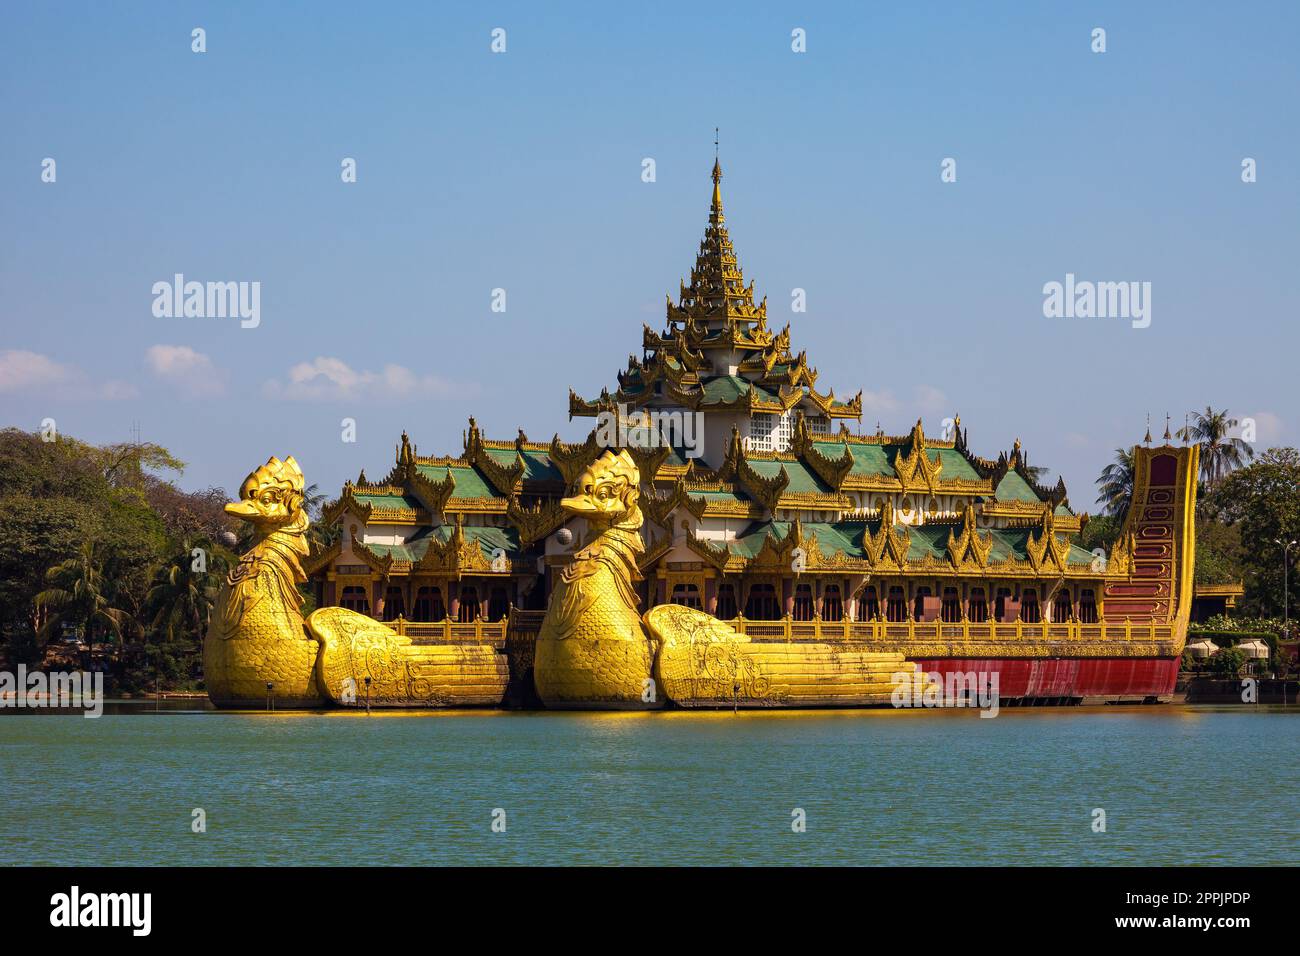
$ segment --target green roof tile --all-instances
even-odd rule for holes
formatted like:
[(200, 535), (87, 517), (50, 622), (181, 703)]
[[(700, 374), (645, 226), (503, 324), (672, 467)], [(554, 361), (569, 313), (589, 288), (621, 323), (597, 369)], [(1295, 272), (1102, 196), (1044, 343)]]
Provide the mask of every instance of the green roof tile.
[(551, 461), (547, 453), (533, 450), (525, 450), (520, 454), (515, 448), (489, 448), (485, 451), (496, 462), (507, 468), (514, 466), (517, 455), (522, 454), (525, 466), (524, 479), (530, 481), (563, 481), (563, 476)]
[(404, 495), (375, 495), (359, 493), (354, 493), (355, 499), (361, 504), (383, 509), (417, 509), (421, 507), (417, 499)]
[(1014, 470), (1008, 470), (995, 489), (994, 498), (999, 501), (1014, 501), (1037, 502), (1041, 500), (1025, 480)]
[(768, 460), (749, 460), (749, 464), (755, 472), (764, 477), (775, 477), (784, 468), (789, 478), (788, 491), (794, 493), (832, 493), (832, 489), (814, 472), (800, 461)]
[(935, 452), (942, 465), (942, 469), (939, 476), (941, 481), (955, 479), (977, 481), (981, 478), (965, 457), (955, 449), (940, 448), (932, 450), (930, 457), (935, 458)]

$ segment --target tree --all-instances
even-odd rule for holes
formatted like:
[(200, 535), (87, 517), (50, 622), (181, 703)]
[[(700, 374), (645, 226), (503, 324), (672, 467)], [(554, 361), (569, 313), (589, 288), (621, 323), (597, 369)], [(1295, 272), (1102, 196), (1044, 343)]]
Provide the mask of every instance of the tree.
[(1123, 524), (1123, 520), (1111, 515), (1103, 515), (1089, 518), (1082, 530), (1077, 541), (1078, 546), (1089, 551), (1099, 548), (1108, 553), (1121, 532)]
[(1099, 488), (1097, 502), (1103, 506), (1103, 512), (1116, 518), (1122, 523), (1127, 514), (1134, 490), (1135, 472), (1134, 456), (1132, 450), (1115, 449), (1115, 457), (1112, 463), (1105, 467), (1096, 482)]
[(1199, 584), (1224, 584), (1242, 581), (1245, 576), (1241, 543), (1241, 531), (1240, 526), (1225, 524), (1202, 513), (1196, 516), (1194, 583)]
[[(1300, 540), (1300, 452), (1293, 448), (1271, 448), (1249, 465), (1227, 474), (1207, 499), (1206, 507), (1209, 516), (1239, 529), (1241, 562), (1246, 590), (1243, 612), (1264, 615), (1281, 615), (1283, 608), (1283, 549), (1276, 541)], [(1290, 581), (1295, 584), (1294, 569), (1300, 548), (1290, 550)]]
[(1239, 675), (1247, 660), (1245, 653), (1234, 647), (1228, 647), (1220, 650), (1210, 658), (1207, 665), (1210, 672), (1229, 678)]
[[(166, 563), (158, 567), (144, 604), (152, 628), (169, 643), (186, 636), (201, 640), (206, 632), (215, 598), (228, 563), (222, 554), (207, 539), (193, 539), (182, 542), (181, 550)], [(202, 561), (197, 569), (195, 551), (202, 551)]]
[[(61, 434), (54, 441), (13, 428), (0, 430), (0, 524), (6, 531), (0, 538), (0, 653), (15, 661), (37, 662), (51, 633), (48, 619), (55, 614), (68, 623), (77, 623), (77, 607), (56, 607), (56, 594), (51, 593), (39, 608), (35, 599), (45, 591), (75, 593), (74, 587), (47, 579), (47, 570), (79, 559), (85, 542), (94, 542), (92, 569), (99, 575), (100, 589), (110, 594), (109, 609), (121, 612), (129, 630), (140, 617), (156, 564), (170, 555), (169, 524), (163, 508), (150, 505), (150, 490), (160, 490), (163, 499), (185, 499), (187, 494), (143, 469), (180, 465), (159, 446), (113, 446), (104, 450)], [(198, 494), (192, 508), (186, 503), (181, 512), (211, 515), (211, 491)], [(103, 616), (93, 616), (92, 638), (115, 632)], [(178, 520), (171, 527), (184, 528), (187, 520)]]
[(116, 605), (112, 587), (106, 580), (100, 563), (96, 556), (94, 543), (86, 540), (74, 555), (48, 569), (45, 576), (50, 587), (35, 596), (35, 605), (45, 618), (38, 633), (45, 641), (66, 622), (84, 627), (92, 658), (96, 629), (103, 628), (107, 636), (121, 638), (125, 629), (133, 623), (131, 615)]
[(176, 458), (162, 446), (151, 443), (132, 442), (109, 445), (99, 448), (83, 444), (90, 459), (96, 463), (106, 481), (113, 487), (127, 487), (142, 488), (151, 477), (150, 471), (172, 471), (178, 474), (182, 473), (186, 463)]
[(1200, 459), (1201, 477), (1208, 492), (1212, 492), (1222, 478), (1254, 457), (1254, 452), (1250, 445), (1240, 438), (1230, 437), (1228, 432), (1239, 425), (1238, 419), (1228, 417), (1227, 408), (1216, 412), (1208, 405), (1203, 413), (1193, 411), (1191, 423), (1177, 431), (1177, 436), (1200, 446)]

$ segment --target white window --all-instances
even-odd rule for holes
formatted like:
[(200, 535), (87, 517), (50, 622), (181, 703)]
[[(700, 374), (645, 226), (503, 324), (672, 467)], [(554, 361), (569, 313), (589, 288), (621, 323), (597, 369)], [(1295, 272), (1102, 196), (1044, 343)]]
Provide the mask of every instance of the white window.
[(751, 416), (750, 423), (750, 435), (747, 446), (750, 450), (761, 451), (773, 451), (773, 434), (776, 416), (770, 413), (756, 413)]
[(794, 427), (794, 410), (781, 415), (777, 421), (772, 440), (772, 451), (785, 452), (789, 450)]
[[(788, 412), (778, 415), (771, 413), (756, 413), (751, 416), (750, 436), (747, 448), (754, 451), (775, 452), (787, 452), (790, 448), (797, 418), (797, 411), (793, 409)], [(806, 419), (811, 434), (828, 435), (830, 430), (828, 418), (820, 416)]]

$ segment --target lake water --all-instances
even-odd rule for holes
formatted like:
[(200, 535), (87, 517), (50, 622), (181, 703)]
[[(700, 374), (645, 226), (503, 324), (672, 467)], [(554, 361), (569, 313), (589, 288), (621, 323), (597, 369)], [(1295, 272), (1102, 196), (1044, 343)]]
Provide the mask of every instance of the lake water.
[[(1300, 764), (1300, 708), (1159, 706), (1004, 710), (992, 720), (970, 711), (903, 711), (621, 714), (437, 712), (420, 714), (149, 712), (84, 717), (10, 712), (0, 720), (0, 864), (823, 864), (1293, 864), (1298, 851), (1296, 772)], [(206, 814), (206, 833), (190, 830), (196, 807)], [(493, 810), (505, 810), (505, 832), (492, 832)], [(1094, 809), (1105, 810), (1106, 833), (1093, 831)], [(806, 814), (806, 832), (791, 829), (796, 807)]]

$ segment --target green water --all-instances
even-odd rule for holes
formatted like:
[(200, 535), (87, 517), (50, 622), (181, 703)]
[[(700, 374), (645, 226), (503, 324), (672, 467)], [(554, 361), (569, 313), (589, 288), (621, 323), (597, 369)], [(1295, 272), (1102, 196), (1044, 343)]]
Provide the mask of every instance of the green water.
[[(1298, 855), (1295, 797), (1300, 709), (1167, 706), (1004, 710), (992, 720), (969, 711), (707, 714), (432, 713), (423, 715), (168, 713), (107, 714), (101, 718), (13, 713), (0, 720), (0, 864), (702, 864), (1292, 864)], [(191, 832), (193, 809), (206, 812), (207, 832)], [(806, 833), (792, 831), (792, 809), (806, 811)], [(1106, 833), (1092, 832), (1094, 807), (1106, 812)], [(492, 832), (493, 809), (505, 810), (506, 832)]]

